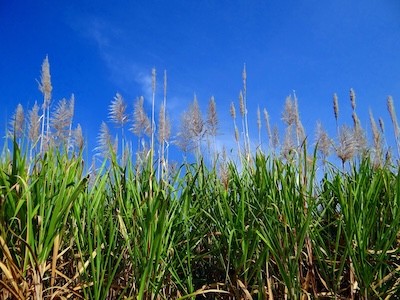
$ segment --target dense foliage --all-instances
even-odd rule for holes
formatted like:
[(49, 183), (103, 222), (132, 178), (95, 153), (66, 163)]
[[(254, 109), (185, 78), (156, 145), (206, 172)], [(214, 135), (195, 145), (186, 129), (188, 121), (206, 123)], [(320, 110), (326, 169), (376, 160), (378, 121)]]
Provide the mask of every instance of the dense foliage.
[[(355, 93), (350, 92), (354, 123), (353, 128), (337, 126), (339, 138), (335, 144), (320, 127), (317, 142), (311, 154), (298, 114), (297, 100), (287, 99), (283, 117), (287, 128), (285, 142), (280, 147), (267, 121), (270, 152), (252, 151), (248, 131), (245, 87), (239, 98), (241, 108), (243, 145), (239, 139), (235, 108), (231, 106), (238, 149), (236, 164), (211, 148), (217, 124), (214, 98), (210, 103), (208, 120), (204, 124), (196, 100), (182, 120), (187, 135), (178, 135), (183, 151), (192, 150), (196, 156), (195, 164), (186, 160), (173, 170), (168, 165), (168, 128), (164, 109), (160, 110), (162, 132), (158, 136), (159, 156), (154, 155), (157, 144), (154, 127), (154, 109), (151, 123), (143, 111), (143, 98), (137, 102), (133, 132), (138, 135), (149, 134), (150, 147), (140, 146), (135, 159), (123, 129), (127, 119), (123, 99), (118, 93), (110, 108), (111, 120), (121, 126), (121, 147), (119, 151), (106, 125), (102, 125), (98, 151), (103, 154), (101, 166), (84, 162), (81, 129), (72, 130), (73, 101), (62, 100), (51, 118), (48, 110), (52, 87), (46, 57), (40, 88), (44, 95), (43, 115), (39, 117), (37, 104), (29, 113), (30, 126), (24, 126), (22, 108), (18, 106), (0, 161), (0, 299), (311, 299), (397, 299), (400, 292), (400, 176), (398, 164), (392, 161), (389, 150), (383, 146), (383, 124), (379, 132), (371, 113), (374, 142), (369, 148), (355, 110)], [(341, 163), (339, 167), (328, 162), (327, 157), (333, 147)], [(392, 99), (388, 103), (398, 142), (398, 126)], [(208, 153), (217, 154), (205, 162), (203, 137), (209, 136)], [(334, 114), (338, 124), (338, 103), (334, 96)]]
[(109, 164), (105, 165), (95, 174), (83, 175), (83, 161), (80, 155), (70, 157), (64, 153), (48, 151), (28, 165), (24, 156), (15, 143), (12, 156), (2, 160), (0, 178), (1, 212), (1, 271), (2, 298), (19, 299), (57, 297), (80, 297), (86, 299), (136, 298), (141, 299), (164, 298), (188, 298), (200, 295), (223, 299), (270, 299), (311, 297), (342, 298), (383, 298), (400, 293), (399, 269), (400, 175), (388, 167), (376, 168), (365, 158), (346, 174), (331, 165), (322, 178), (317, 178), (315, 161), (285, 162), (260, 154), (242, 171), (228, 163), (224, 180), (218, 176), (217, 170), (206, 168), (203, 163), (182, 165), (178, 173), (167, 182), (156, 180), (149, 165), (139, 170), (131, 163), (120, 166), (113, 155)]

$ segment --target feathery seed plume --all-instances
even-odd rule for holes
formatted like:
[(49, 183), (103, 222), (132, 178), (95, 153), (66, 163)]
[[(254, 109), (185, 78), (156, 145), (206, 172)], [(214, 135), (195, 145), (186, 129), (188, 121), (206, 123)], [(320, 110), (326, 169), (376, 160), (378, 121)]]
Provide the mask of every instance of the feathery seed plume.
[(79, 123), (73, 133), (73, 138), (74, 144), (78, 149), (81, 152), (83, 150), (84, 144), (84, 139), (81, 126)]
[(282, 114), (282, 120), (288, 125), (286, 126), (290, 126), (296, 123), (296, 116), (294, 104), (292, 100), (291, 96), (287, 96), (285, 102), (284, 110)]
[(194, 95), (194, 99), (191, 106), (190, 105), (189, 114), (192, 119), (191, 125), (189, 128), (193, 135), (193, 137), (200, 138), (203, 134), (204, 127), (204, 123), (196, 95)]
[(361, 126), (361, 123), (355, 111), (353, 111), (352, 116), (353, 121), (354, 125), (353, 135), (355, 140), (355, 145), (356, 149), (359, 153), (363, 153), (367, 148), (367, 142), (364, 130)]
[(51, 125), (54, 132), (52, 137), (53, 141), (57, 142), (59, 144), (65, 143), (71, 132), (72, 120), (74, 111), (74, 97), (72, 94), (70, 101), (68, 101), (64, 98), (59, 101), (55, 109), (52, 114), (51, 121)]
[(228, 167), (227, 156), (225, 147), (223, 147), (222, 152), (222, 159), (220, 163), (219, 172), (220, 179), (226, 191), (228, 190), (229, 182), (229, 171)]
[(298, 105), (298, 100), (295, 92), (293, 89), (293, 111), (296, 127), (300, 125), (300, 119)]
[(360, 125), (361, 127), (360, 122), (360, 121), (355, 111), (352, 112), (352, 116), (353, 124), (354, 128), (358, 128)]
[(125, 123), (127, 123), (129, 119), (127, 114), (126, 113), (127, 106), (121, 94), (117, 93), (116, 93), (109, 107), (109, 119), (114, 123), (121, 127), (123, 127)]
[(392, 122), (394, 129), (395, 136), (397, 147), (398, 153), (400, 156), (400, 130), (399, 125), (397, 120), (397, 116), (396, 114), (392, 96), (388, 96), (387, 101), (387, 105), (388, 109)]
[(100, 129), (100, 132), (98, 136), (98, 146), (94, 149), (104, 158), (108, 158), (110, 155), (110, 147), (113, 147), (111, 134), (107, 125), (105, 122), (102, 122)]
[(154, 150), (154, 137), (156, 128), (155, 119), (155, 102), (156, 82), (156, 70), (154, 67), (152, 70), (152, 102), (151, 121), (151, 145), (150, 149), (151, 153), (151, 169), (152, 167), (153, 156)]
[(275, 152), (276, 150), (279, 146), (280, 145), (279, 130), (277, 126), (278, 125), (274, 125), (272, 135), (272, 145), (274, 149)]
[(150, 136), (151, 132), (151, 126), (150, 121), (144, 110), (144, 99), (141, 95), (141, 97), (137, 99), (134, 105), (133, 121), (133, 125), (130, 130), (136, 135), (140, 137), (141, 137), (142, 133), (146, 134), (146, 135)]
[(200, 157), (200, 151), (201, 141), (203, 137), (204, 133), (204, 123), (196, 95), (194, 95), (194, 99), (188, 110), (183, 113), (181, 121), (180, 129), (176, 143), (185, 153), (190, 150), (195, 149), (196, 158), (199, 159)]
[(269, 144), (270, 148), (272, 145), (272, 133), (270, 123), (268, 111), (264, 108), (263, 112), (264, 114), (264, 118), (266, 125), (267, 132), (268, 136)]
[(354, 91), (351, 87), (350, 92), (350, 98), (352, 110), (354, 111), (356, 107), (356, 96)]
[(50, 104), (52, 88), (51, 81), (50, 70), (50, 66), (47, 54), (46, 57), (43, 62), (42, 65), (41, 77), (41, 81), (39, 84), (39, 89), (42, 93), (44, 96), (44, 100), (43, 107), (44, 109), (48, 108), (49, 104)]
[(293, 111), (295, 122), (296, 134), (297, 144), (298, 148), (302, 142), (305, 140), (305, 133), (304, 128), (300, 119), (300, 116), (298, 106), (298, 100), (295, 91), (293, 91), (294, 96), (293, 107)]
[(246, 64), (244, 64), (242, 75), (243, 83), (243, 94), (241, 91), (239, 98), (241, 98), (241, 103), (242, 123), (244, 137), (245, 157), (248, 163), (250, 160), (250, 142), (248, 126), (247, 97), (247, 79)]
[(379, 118), (378, 120), (380, 129), (382, 133), (383, 135), (385, 131), (385, 129), (384, 122), (382, 118)]
[(63, 139), (65, 136), (65, 129), (68, 125), (69, 127), (68, 116), (68, 107), (67, 102), (65, 98), (64, 98), (58, 102), (56, 107), (52, 114), (51, 123), (52, 127), (54, 130), (54, 134), (53, 138), (58, 139)]
[(69, 101), (69, 111), (68, 113), (71, 120), (72, 120), (74, 114), (75, 100), (75, 95), (73, 94), (72, 93)]
[(187, 110), (181, 116), (180, 129), (178, 133), (177, 132), (177, 137), (174, 143), (183, 151), (185, 155), (189, 151), (193, 148), (193, 137), (192, 132), (188, 129), (192, 126), (191, 122), (192, 122), (190, 114)]
[[(159, 166), (157, 170), (157, 174), (158, 180), (164, 179), (167, 174), (168, 168), (168, 159), (165, 158), (165, 153), (168, 146), (167, 140), (169, 139), (171, 128), (169, 119), (166, 115), (167, 88), (167, 72), (168, 71), (164, 70), (164, 79), (163, 83), (164, 93), (163, 101), (160, 109), (159, 116), (159, 121), (158, 140), (160, 145), (159, 158)], [(168, 151), (167, 154), (168, 156)]]
[(156, 89), (156, 69), (154, 68), (152, 68), (152, 92), (154, 93)]
[(161, 143), (169, 139), (170, 135), (171, 129), (170, 121), (167, 115), (166, 116), (165, 108), (164, 104), (162, 104), (160, 109), (159, 116), (159, 124), (158, 137), (158, 141)]
[(218, 120), (216, 108), (216, 104), (214, 96), (213, 95), (210, 99), (207, 112), (207, 122), (206, 120), (207, 130), (208, 134), (212, 136), (216, 136), (217, 134), (218, 124)]
[(233, 102), (231, 102), (230, 109), (230, 113), (232, 118), (235, 119), (236, 117), (236, 113), (235, 106)]
[(390, 116), (392, 120), (392, 121), (397, 120), (397, 119), (394, 106), (393, 101), (393, 100), (392, 96), (388, 96), (387, 101), (387, 106)]
[(28, 113), (28, 119), (29, 123), (28, 128), (28, 135), (29, 139), (33, 145), (31, 146), (33, 147), (35, 146), (39, 138), (40, 122), (39, 111), (39, 107), (36, 101), (33, 107)]
[[(41, 81), (39, 84), (39, 90), (42, 92), (44, 99), (42, 107), (43, 113), (41, 118), (42, 118), (41, 140), (40, 145), (40, 151), (42, 152), (45, 146), (47, 147), (48, 145), (44, 144), (49, 142), (50, 122), (50, 109), (49, 109), (51, 98), (52, 87), (51, 83), (50, 68), (49, 60), (47, 55), (42, 64)], [(46, 124), (46, 132), (45, 129), (45, 122)]]
[(239, 142), (239, 132), (237, 127), (236, 125), (234, 129), (235, 137), (235, 141), (238, 142)]
[(338, 102), (338, 98), (336, 93), (334, 93), (333, 98), (333, 104), (334, 116), (337, 124), (338, 120), (339, 106)]
[(15, 136), (15, 137), (19, 138), (22, 137), (24, 130), (24, 124), (25, 118), (23, 106), (20, 104), (18, 104), (14, 114), (10, 123), (11, 129), (11, 130)]
[(332, 142), (324, 128), (321, 122), (317, 122), (316, 135), (316, 141), (318, 144), (318, 150), (321, 154), (323, 158), (324, 162), (327, 156), (328, 157), (330, 153)]
[(68, 141), (67, 143), (68, 147), (73, 147), (73, 137), (72, 122), (74, 114), (75, 101), (75, 97), (73, 93), (70, 98), (68, 107), (70, 108), (68, 110), (69, 122), (70, 120), (69, 127)]
[(392, 121), (397, 137), (398, 135), (399, 127), (397, 119), (397, 115), (396, 114), (393, 100), (392, 96), (388, 96), (387, 101), (387, 107)]
[(244, 101), (243, 93), (244, 92), (240, 91), (239, 96), (239, 106), (241, 115), (243, 118), (246, 112), (246, 109)]
[(292, 126), (288, 126), (285, 131), (284, 141), (282, 147), (281, 151), (284, 158), (285, 157), (287, 160), (293, 158), (292, 155), (294, 149), (296, 149), (296, 148), (292, 134)]
[[(167, 72), (168, 71), (164, 70), (164, 97), (162, 105), (160, 112), (160, 132), (162, 129), (163, 133), (161, 134), (163, 138), (162, 141), (169, 139), (171, 126), (170, 123), (169, 119), (166, 114), (166, 110), (167, 92)], [(163, 127), (161, 130), (161, 126)], [(163, 147), (164, 149), (164, 144)]]
[(343, 167), (345, 163), (345, 162), (351, 159), (352, 159), (355, 154), (356, 150), (356, 144), (353, 130), (345, 125), (344, 125), (340, 128), (339, 135), (339, 143), (337, 147), (336, 148), (336, 152), (337, 156), (341, 159), (342, 163)]
[(382, 151), (382, 143), (381, 134), (380, 132), (373, 116), (372, 110), (370, 108), (369, 113), (369, 114), (371, 126), (373, 141), (375, 153), (375, 161), (379, 160), (381, 159)]
[(246, 64), (244, 64), (242, 75), (243, 83), (243, 90), (245, 96), (247, 92), (247, 79)]

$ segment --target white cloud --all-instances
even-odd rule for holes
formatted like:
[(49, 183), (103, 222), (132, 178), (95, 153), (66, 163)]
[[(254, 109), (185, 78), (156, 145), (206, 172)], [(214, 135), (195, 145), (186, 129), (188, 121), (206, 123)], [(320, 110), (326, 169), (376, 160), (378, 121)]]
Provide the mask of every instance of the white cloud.
[(148, 73), (141, 71), (137, 73), (135, 77), (135, 81), (141, 88), (142, 95), (145, 99), (146, 102), (150, 104), (152, 103), (152, 82), (151, 69)]
[[(140, 67), (141, 63), (136, 61), (128, 54), (124, 48), (124, 41), (126, 41), (122, 30), (116, 27), (111, 24), (97, 18), (92, 18), (87, 21), (88, 24), (86, 36), (95, 42), (98, 48), (101, 59), (102, 58), (110, 72), (110, 78), (116, 85), (118, 89), (129, 91), (135, 96), (133, 97), (143, 96), (146, 102), (151, 105), (152, 101), (152, 72), (151, 68)], [(160, 77), (157, 79), (158, 83), (157, 90), (159, 91), (157, 94), (157, 100), (161, 97), (163, 88), (161, 83), (164, 80)], [(134, 88), (135, 86), (139, 88), (139, 92)], [(172, 104), (171, 100), (168, 104)]]
[[(126, 53), (126, 48), (127, 36), (122, 28), (120, 28), (114, 24), (100, 17), (91, 15), (89, 16), (75, 16), (73, 20), (70, 22), (70, 26), (96, 45), (100, 57), (103, 61), (109, 71), (109, 79), (116, 85), (118, 90), (132, 91), (137, 84), (139, 86), (142, 92), (148, 91), (148, 86), (146, 78), (142, 74), (146, 73), (140, 69), (135, 60)], [(147, 97), (148, 95), (142, 95)]]
[(107, 24), (103, 21), (100, 20), (96, 18), (93, 18), (89, 23), (87, 27), (86, 26), (87, 30), (86, 35), (87, 33), (88, 37), (95, 41), (99, 49), (106, 49), (110, 47), (110, 39), (108, 34), (106, 30), (109, 30), (110, 28), (109, 24)]

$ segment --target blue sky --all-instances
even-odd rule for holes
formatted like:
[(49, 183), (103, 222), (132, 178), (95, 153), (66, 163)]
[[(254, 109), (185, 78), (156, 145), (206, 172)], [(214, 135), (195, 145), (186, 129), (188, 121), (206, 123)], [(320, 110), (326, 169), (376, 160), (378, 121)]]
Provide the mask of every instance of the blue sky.
[(333, 136), (335, 131), (331, 96), (336, 92), (339, 98), (341, 122), (351, 124), (349, 89), (354, 87), (357, 97), (357, 111), (364, 128), (369, 129), (368, 108), (372, 108), (375, 118), (381, 117), (385, 120), (388, 136), (392, 133), (389, 116), (386, 109), (386, 97), (392, 95), (400, 113), (400, 4), (399, 0), (277, 1), (212, 0), (198, 1), (43, 1), (12, 1), (0, 0), (0, 117), (4, 128), (19, 102), (30, 109), (35, 101), (43, 102), (35, 80), (40, 79), (41, 64), (45, 56), (49, 56), (53, 89), (53, 103), (74, 93), (76, 101), (74, 123), (81, 123), (90, 147), (94, 146), (101, 122), (107, 120), (109, 104), (117, 92), (121, 93), (132, 111), (135, 98), (142, 95), (147, 99), (147, 110), (150, 115), (151, 68), (156, 67), (158, 76), (157, 105), (162, 101), (162, 74), (165, 68), (168, 73), (168, 112), (173, 122), (173, 134), (176, 133), (179, 116), (191, 102), (195, 92), (204, 113), (210, 96), (215, 96), (220, 123), (218, 142), (234, 148), (233, 128), (228, 107), (233, 100), (237, 104), (242, 82), (241, 73), (245, 62), (247, 68), (249, 125), (253, 130), (251, 137), (258, 140), (256, 118), (257, 105), (268, 110), (272, 124), (278, 124), (282, 129), (281, 114), (286, 97), (295, 90), (298, 98), (301, 118), (308, 134), (313, 140), (315, 123), (319, 119)]

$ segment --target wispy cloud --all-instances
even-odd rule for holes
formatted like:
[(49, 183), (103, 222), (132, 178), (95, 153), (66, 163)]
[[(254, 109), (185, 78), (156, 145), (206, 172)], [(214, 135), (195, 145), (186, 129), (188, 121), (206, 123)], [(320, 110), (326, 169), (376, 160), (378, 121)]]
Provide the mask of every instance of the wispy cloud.
[(97, 18), (91, 18), (88, 23), (87, 25), (85, 34), (96, 43), (99, 48), (99, 49), (103, 50), (107, 49), (111, 46), (109, 33), (107, 31), (111, 29), (110, 24), (106, 24), (106, 22)]
[[(115, 24), (101, 17), (92, 15), (86, 15), (84, 16), (75, 16), (70, 23), (71, 27), (96, 46), (99, 56), (103, 61), (109, 72), (109, 79), (120, 89), (131, 92), (138, 86), (146, 99), (149, 95), (149, 85), (151, 91), (151, 70), (144, 70), (139, 65), (141, 64), (134, 60), (131, 53), (129, 53), (129, 36), (124, 29), (119, 27)], [(147, 71), (149, 75), (146, 74)]]
[[(145, 100), (147, 107), (150, 107), (152, 102), (152, 83), (151, 66), (145, 64), (137, 60), (137, 55), (133, 52), (131, 47), (132, 43), (123, 28), (119, 28), (115, 23), (110, 22), (103, 18), (91, 15), (92, 16), (81, 16), (78, 20), (74, 20), (71, 26), (90, 42), (94, 44), (97, 50), (99, 56), (109, 71), (109, 79), (116, 87), (116, 92), (120, 92), (127, 101), (133, 101), (136, 97), (143, 96)], [(172, 130), (174, 131), (178, 128), (182, 113), (193, 98), (193, 93), (187, 90), (184, 83), (173, 80), (174, 88), (179, 87), (179, 91), (175, 90), (173, 95), (167, 90), (167, 111), (173, 126)], [(156, 113), (157, 115), (163, 98), (163, 70), (157, 69), (156, 100)], [(221, 137), (217, 139), (217, 148), (220, 153), (222, 150), (222, 144), (226, 144), (225, 147), (229, 151), (233, 146), (228, 137)]]
[(136, 74), (136, 75), (134, 79), (136, 83), (140, 86), (142, 95), (144, 96), (146, 102), (151, 103), (152, 99), (152, 77), (150, 73), (151, 72), (145, 72), (141, 71)]
[[(151, 104), (152, 100), (152, 83), (151, 68), (136, 60), (128, 45), (130, 44), (129, 35), (125, 33), (123, 29), (97, 16), (87, 16), (73, 22), (72, 26), (75, 30), (80, 31), (83, 36), (89, 40), (95, 43), (100, 57), (103, 61), (109, 71), (109, 78), (116, 86), (119, 92), (125, 91), (132, 97), (143, 96), (147, 104)], [(157, 70), (157, 105), (163, 97), (163, 70)], [(175, 106), (180, 108), (182, 100), (179, 96), (168, 95), (168, 101), (167, 110), (173, 110)]]

